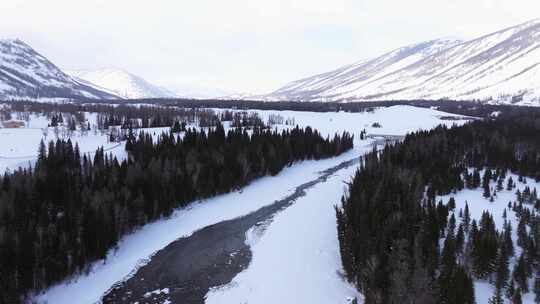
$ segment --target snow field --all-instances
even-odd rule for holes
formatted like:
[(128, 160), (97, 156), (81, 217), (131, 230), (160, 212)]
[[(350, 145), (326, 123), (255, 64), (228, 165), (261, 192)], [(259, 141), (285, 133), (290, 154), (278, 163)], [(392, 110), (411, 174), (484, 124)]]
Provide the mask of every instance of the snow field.
[[(43, 139), (46, 144), (52, 140), (56, 140), (53, 130), (49, 127), (48, 135), (44, 136), (41, 129), (29, 128), (22, 128), (18, 129), (0, 129), (0, 173), (4, 173), (8, 169), (12, 171), (22, 167), (27, 167), (30, 165), (34, 166), (38, 154), (39, 142)], [(89, 131), (88, 135), (83, 136), (76, 134), (70, 137), (73, 144), (78, 143), (81, 153), (93, 155), (98, 148), (103, 147), (106, 151), (111, 153), (120, 158), (125, 154), (123, 143), (108, 142), (108, 135), (95, 134)], [(68, 136), (63, 139), (67, 140)]]
[[(310, 126), (318, 130), (323, 137), (332, 136), (336, 133), (341, 133), (345, 131), (355, 135), (355, 144), (359, 137), (360, 132), (365, 129), (368, 134), (405, 135), (410, 132), (418, 130), (428, 130), (440, 124), (451, 126), (454, 124), (460, 125), (466, 122), (466, 118), (460, 115), (452, 114), (428, 108), (423, 108), (403, 105), (391, 106), (393, 107), (378, 108), (373, 112), (361, 112), (357, 113), (341, 112), (311, 112), (287, 111), (247, 110), (250, 112), (257, 112), (266, 123), (270, 115), (275, 114), (281, 115), (284, 119), (291, 118), (295, 118), (295, 125), (302, 127)], [(441, 116), (449, 116), (464, 119), (454, 120), (440, 120)], [(277, 125), (278, 130), (294, 127), (295, 126)], [(379, 122), (382, 127), (378, 128), (371, 127), (374, 122)], [(225, 111), (222, 109), (214, 109), (217, 111)]]

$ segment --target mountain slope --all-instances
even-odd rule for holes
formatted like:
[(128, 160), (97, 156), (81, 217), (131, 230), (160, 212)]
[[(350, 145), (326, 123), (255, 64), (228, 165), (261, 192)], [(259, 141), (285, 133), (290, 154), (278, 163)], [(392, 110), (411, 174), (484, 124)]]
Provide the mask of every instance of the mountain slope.
[(481, 37), (470, 41), (442, 40), (435, 40), (401, 48), (374, 59), (357, 63), (326, 73), (293, 82), (267, 96), (271, 99), (280, 99), (314, 101), (346, 101), (412, 99), (476, 99), (495, 102), (540, 104), (540, 20), (535, 20)]
[(152, 84), (140, 77), (120, 69), (110, 68), (104, 68), (106, 69), (92, 70), (75, 70), (67, 71), (69, 74), (75, 77), (111, 91), (124, 98), (131, 99), (153, 98), (170, 97), (176, 97), (176, 94), (168, 90)]
[(119, 97), (78, 81), (63, 72), (47, 59), (35, 51), (30, 46), (19, 40), (6, 39), (0, 41), (0, 98), (6, 99), (17, 98), (29, 98), (33, 99), (44, 98), (85, 98), (114, 99)]

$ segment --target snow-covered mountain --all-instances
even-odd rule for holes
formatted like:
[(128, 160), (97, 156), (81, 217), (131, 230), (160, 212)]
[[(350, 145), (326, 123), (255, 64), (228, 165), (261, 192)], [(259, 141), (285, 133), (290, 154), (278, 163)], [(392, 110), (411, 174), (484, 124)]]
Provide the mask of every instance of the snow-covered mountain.
[(77, 80), (68, 75), (63, 72), (46, 58), (38, 53), (28, 45), (20, 40), (16, 39), (4, 39), (0, 41), (0, 99), (25, 98), (33, 99), (54, 98), (64, 99), (67, 98), (85, 98), (114, 99), (119, 97)]
[(117, 95), (127, 99), (158, 98), (177, 97), (177, 94), (166, 89), (152, 84), (142, 78), (121, 69), (113, 68), (103, 68), (105, 69), (91, 70), (67, 70), (67, 73), (78, 79), (82, 80), (113, 92)]
[(538, 19), (468, 41), (445, 39), (434, 40), (400, 48), (376, 58), (359, 62), (322, 74), (295, 81), (266, 96), (266, 98), (277, 100), (330, 101), (396, 100), (403, 99), (435, 99), (478, 100), (496, 102), (540, 105), (540, 19)]

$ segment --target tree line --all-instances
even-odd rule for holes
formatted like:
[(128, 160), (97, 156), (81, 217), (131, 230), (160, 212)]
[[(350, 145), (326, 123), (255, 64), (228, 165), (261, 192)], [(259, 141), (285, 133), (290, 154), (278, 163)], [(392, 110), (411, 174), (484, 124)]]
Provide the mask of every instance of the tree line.
[(354, 138), (346, 133), (326, 139), (310, 127), (303, 129), (298, 127), (280, 132), (259, 128), (248, 131), (239, 128), (226, 131), (219, 123), (215, 128), (203, 132), (189, 128), (182, 134), (164, 133), (155, 138), (144, 132), (138, 134), (128, 133), (126, 145), (128, 157), (122, 161), (100, 148), (93, 155), (81, 154), (79, 147), (68, 139), (47, 143), (41, 142), (36, 167), (3, 174), (0, 181), (0, 303), (17, 303), (23, 300), (25, 294), (45, 288), (67, 276), (84, 272), (92, 262), (106, 257), (107, 251), (114, 247), (122, 236), (151, 221), (171, 215), (174, 209), (186, 205), (195, 200), (207, 198), (241, 188), (255, 179), (269, 174), (274, 175), (294, 162), (306, 159), (319, 159), (337, 155), (352, 148)]
[(406, 105), (427, 108), (435, 108), (444, 112), (477, 117), (489, 117), (494, 113), (516, 116), (534, 112), (539, 113), (540, 109), (536, 107), (488, 104), (484, 102), (474, 101), (434, 100), (404, 100), (361, 102), (317, 102), (283, 101), (267, 102), (252, 100), (215, 100), (209, 99), (205, 100), (193, 99), (161, 99), (124, 100), (120, 101), (110, 100), (81, 100), (69, 103), (40, 103), (28, 101), (3, 101), (19, 111), (30, 110), (49, 109), (53, 108), (67, 112), (74, 111), (101, 112), (103, 108), (114, 106), (123, 107), (141, 104), (156, 106), (172, 109), (178, 108), (193, 109), (212, 109), (259, 110), (328, 112), (344, 111), (349, 112), (359, 112), (372, 111), (379, 107), (387, 107), (399, 105)]
[[(26, 120), (30, 120), (29, 113), (38, 113), (44, 115), (48, 118), (50, 127), (66, 126), (73, 131), (78, 127), (82, 130), (89, 131), (92, 127), (102, 131), (113, 127), (119, 127), (123, 129), (131, 129), (166, 127), (171, 127), (178, 123), (194, 125), (201, 127), (214, 127), (223, 122), (230, 122), (231, 127), (270, 127), (276, 124), (284, 124), (284, 118), (278, 114), (271, 115), (266, 123), (257, 112), (249, 111), (234, 111), (230, 110), (218, 111), (211, 109), (196, 107), (191, 108), (183, 107), (156, 105), (135, 105), (123, 104), (117, 105), (88, 103), (42, 103), (21, 101), (6, 104), (0, 107), (0, 120), (11, 119), (11, 111), (15, 112), (19, 116), (26, 114)], [(92, 126), (87, 122), (85, 113), (97, 113), (96, 124)]]

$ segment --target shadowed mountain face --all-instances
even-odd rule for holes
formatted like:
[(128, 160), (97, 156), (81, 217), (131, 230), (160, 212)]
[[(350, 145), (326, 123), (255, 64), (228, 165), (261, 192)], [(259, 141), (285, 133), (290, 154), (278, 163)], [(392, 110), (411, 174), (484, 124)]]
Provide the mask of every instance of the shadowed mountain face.
[(0, 98), (8, 99), (11, 98), (29, 98), (33, 99), (42, 98), (86, 98), (117, 99), (118, 96), (95, 87), (91, 85), (76, 80), (63, 72), (47, 59), (38, 53), (25, 43), (19, 40), (0, 40)]
[(346, 101), (416, 99), (444, 99), (496, 101), (507, 103), (540, 104), (540, 20), (535, 20), (469, 41), (442, 39), (429, 41), (397, 49), (374, 59), (363, 61), (343, 67), (333, 71), (293, 82), (270, 94), (266, 98), (273, 99), (314, 101)]

